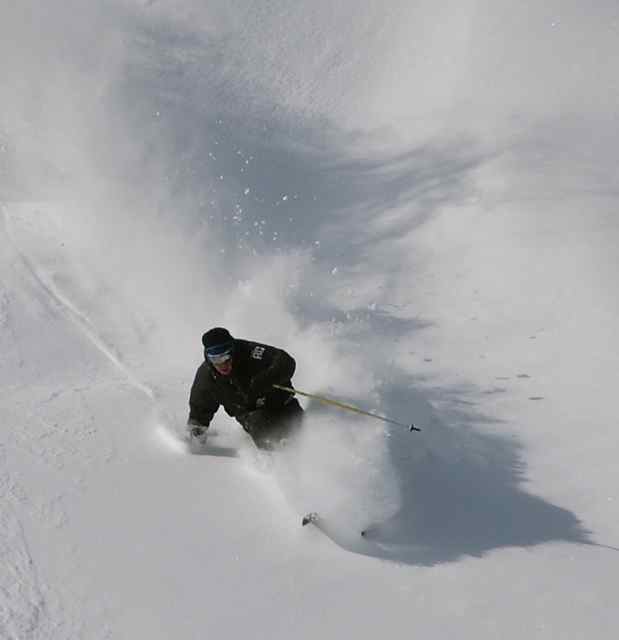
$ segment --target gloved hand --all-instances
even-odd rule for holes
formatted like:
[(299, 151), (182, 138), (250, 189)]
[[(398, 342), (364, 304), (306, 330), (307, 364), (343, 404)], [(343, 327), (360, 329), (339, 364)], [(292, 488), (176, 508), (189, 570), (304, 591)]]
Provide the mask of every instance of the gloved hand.
[(188, 425), (191, 427), (189, 431), (189, 445), (191, 453), (202, 453), (207, 443), (207, 428), (201, 425), (195, 426)]
[[(271, 387), (270, 383), (265, 378), (263, 374), (258, 374), (252, 379), (250, 383), (248, 396), (252, 404), (257, 404), (258, 400), (264, 397)], [(262, 406), (264, 403), (263, 399)]]
[(190, 429), (190, 435), (195, 438), (199, 438), (204, 435), (206, 430), (204, 427), (200, 426), (195, 426)]
[(206, 442), (206, 432), (209, 426), (199, 423), (196, 419), (190, 418), (187, 423), (187, 427), (190, 440), (198, 440), (201, 442)]

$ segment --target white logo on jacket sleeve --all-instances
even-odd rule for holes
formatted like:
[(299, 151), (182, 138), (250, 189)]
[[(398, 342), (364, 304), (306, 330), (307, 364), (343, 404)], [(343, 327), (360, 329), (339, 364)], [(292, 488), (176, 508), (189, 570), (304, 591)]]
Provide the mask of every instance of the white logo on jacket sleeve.
[(260, 346), (257, 346), (252, 350), (251, 357), (258, 360), (261, 360), (264, 354), (265, 350), (265, 348)]

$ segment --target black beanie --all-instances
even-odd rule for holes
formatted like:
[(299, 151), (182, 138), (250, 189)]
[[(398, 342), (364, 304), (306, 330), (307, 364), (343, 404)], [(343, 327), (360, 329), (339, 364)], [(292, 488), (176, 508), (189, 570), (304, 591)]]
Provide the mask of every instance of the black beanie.
[(233, 338), (226, 328), (216, 327), (203, 334), (202, 341), (203, 346), (207, 349), (212, 347), (226, 344), (232, 342)]

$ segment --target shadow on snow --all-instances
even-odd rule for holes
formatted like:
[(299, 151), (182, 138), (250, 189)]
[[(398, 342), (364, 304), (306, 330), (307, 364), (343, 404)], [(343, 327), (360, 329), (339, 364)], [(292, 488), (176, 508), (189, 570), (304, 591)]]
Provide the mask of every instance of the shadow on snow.
[[(193, 57), (162, 57), (133, 77), (130, 69), (125, 87), (128, 118), (146, 139), (154, 138), (169, 160), (168, 201), (159, 202), (159, 212), (171, 210), (199, 241), (201, 229), (216, 237), (228, 255), (222, 275), (235, 282), (235, 258), (304, 249), (312, 254), (316, 296), (291, 298), (291, 310), (301, 325), (335, 322), (341, 330), (338, 336), (351, 349), (388, 340), (392, 346), (430, 323), (388, 303), (390, 287), (402, 278), (403, 252), (410, 249), (399, 241), (445, 206), (464, 205), (474, 193), (474, 171), (488, 158), (469, 140), (437, 140), (400, 153), (359, 152), (365, 140), (322, 122), (309, 126), (262, 107), (254, 120), (231, 116), (235, 89), (216, 79), (217, 45), (190, 41), (187, 46), (200, 54)], [(380, 390), (386, 415), (411, 416), (424, 427), (420, 435), (392, 429), (389, 433), (389, 450), (401, 489), (402, 503), (399, 512), (388, 521), (371, 525), (365, 539), (326, 530), (336, 543), (354, 552), (416, 565), (432, 565), (511, 546), (527, 547), (552, 541), (592, 544), (589, 533), (574, 514), (524, 490), (525, 453), (517, 438), (493, 433), (501, 426), (475, 409), (475, 390), (431, 386), (391, 367), (388, 384)], [(374, 308), (350, 305), (345, 313), (330, 296), (340, 285), (325, 277), (336, 265), (341, 273), (359, 278), (380, 273), (383, 302)], [(385, 365), (376, 360), (382, 351), (367, 363), (373, 374)], [(156, 120), (146, 118), (155, 103), (162, 113)], [(152, 57), (161, 56), (157, 43), (146, 52)], [(345, 319), (358, 316), (363, 322), (346, 324)], [(174, 78), (174, 92), (166, 89), (169, 78)], [(201, 90), (202, 77), (212, 78)], [(145, 168), (139, 182), (149, 176)]]
[[(479, 431), (480, 426), (490, 429), (500, 426), (476, 411), (474, 403), (464, 400), (471, 392), (464, 389), (426, 389), (416, 392), (414, 381), (404, 379), (383, 392), (384, 405), (396, 415), (413, 415), (423, 426), (422, 434), (410, 434), (403, 430), (391, 430), (389, 441), (390, 454), (401, 486), (402, 502), (399, 512), (388, 521), (369, 525), (365, 539), (356, 540), (336, 535), (332, 536), (335, 542), (355, 552), (404, 563), (426, 566), (456, 560), (463, 556), (479, 557), (493, 550), (506, 547), (528, 547), (553, 541), (561, 541), (579, 544), (593, 544), (589, 532), (572, 512), (525, 491), (522, 487), (526, 469), (523, 449), (517, 438)], [(434, 401), (441, 401), (441, 416), (447, 417), (449, 424), (442, 421), (430, 405)]]

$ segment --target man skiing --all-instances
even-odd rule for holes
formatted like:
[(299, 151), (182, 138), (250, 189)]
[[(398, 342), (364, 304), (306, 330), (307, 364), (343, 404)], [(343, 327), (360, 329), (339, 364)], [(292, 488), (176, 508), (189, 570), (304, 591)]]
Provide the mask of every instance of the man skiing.
[(217, 327), (209, 330), (202, 337), (205, 360), (196, 372), (189, 399), (190, 409), (188, 426), (191, 439), (203, 443), (206, 438), (206, 432), (215, 413), (221, 405), (228, 414), (239, 422), (245, 431), (249, 433), (258, 447), (269, 448), (291, 434), (300, 426), (303, 410), (293, 394), (273, 387), (273, 385), (292, 386), (291, 380), (296, 366), (295, 360), (285, 351), (269, 345), (233, 338), (226, 328)]

